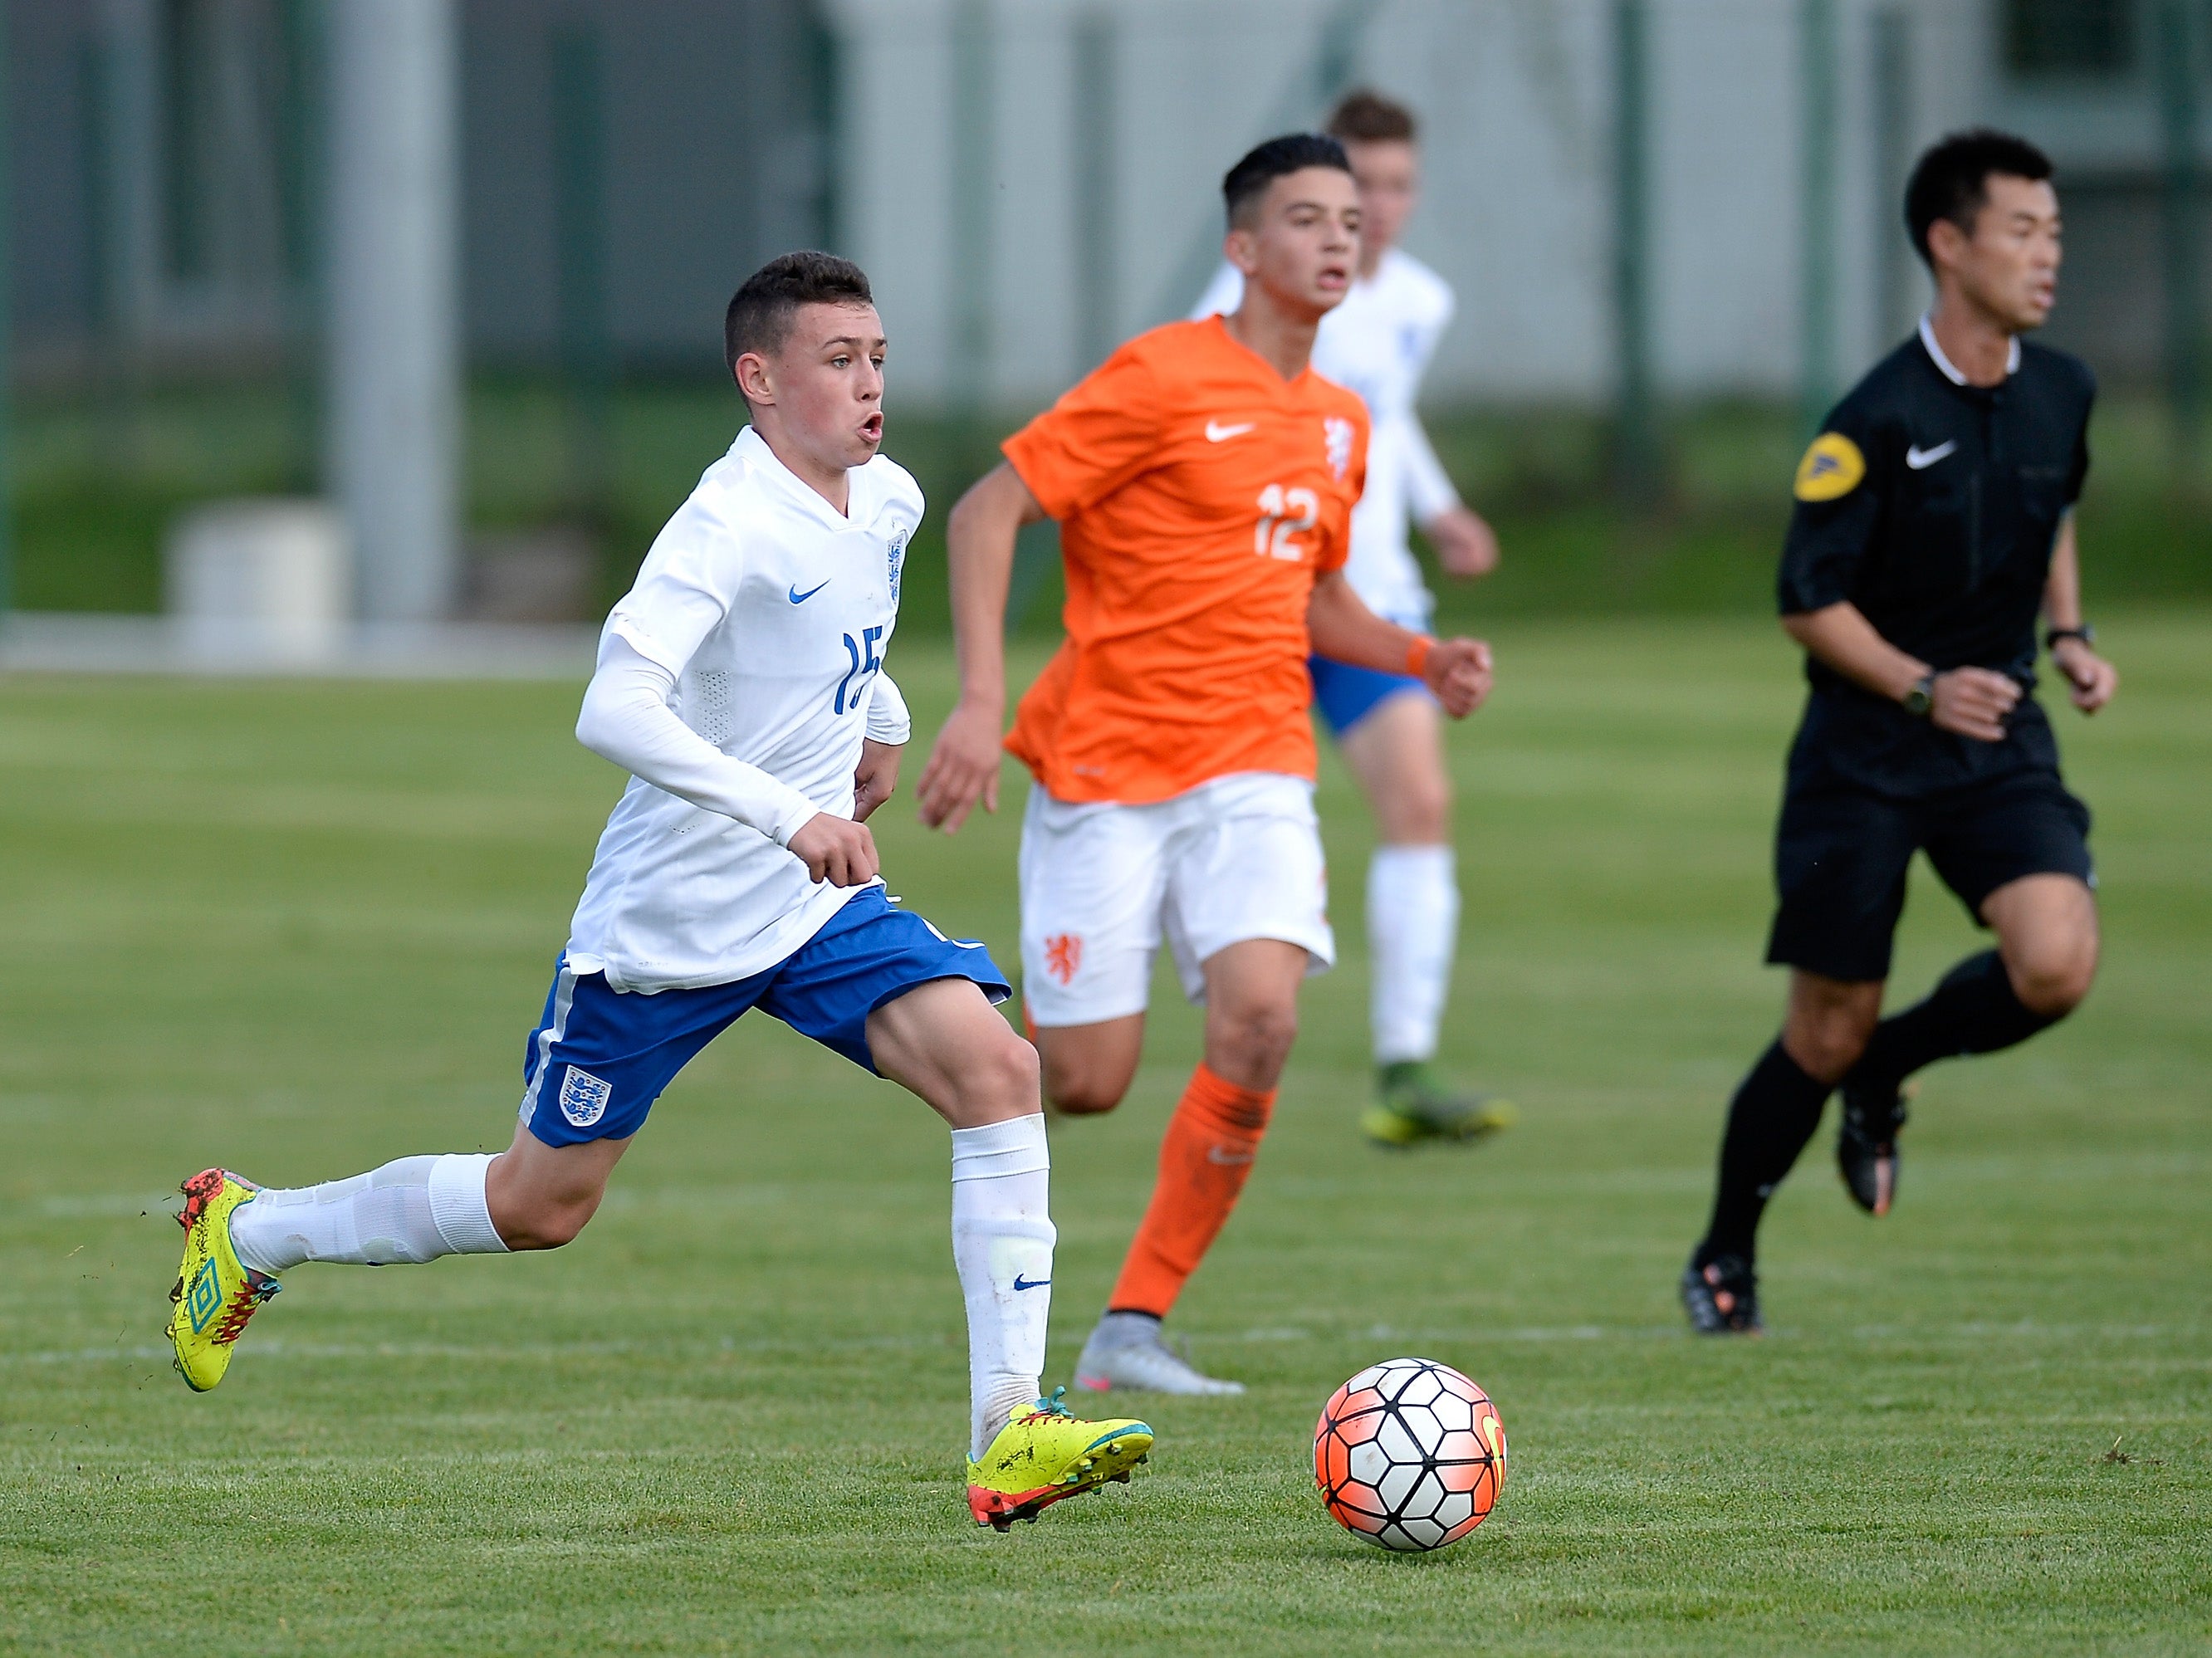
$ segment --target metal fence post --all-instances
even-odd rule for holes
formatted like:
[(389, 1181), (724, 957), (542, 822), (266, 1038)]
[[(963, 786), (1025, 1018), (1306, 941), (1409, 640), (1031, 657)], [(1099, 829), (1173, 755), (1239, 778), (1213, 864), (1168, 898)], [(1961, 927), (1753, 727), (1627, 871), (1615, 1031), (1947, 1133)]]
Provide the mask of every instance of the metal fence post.
[(1649, 171), (1647, 146), (1650, 125), (1647, 14), (1644, 0), (1616, 0), (1613, 9), (1613, 300), (1617, 383), (1613, 463), (1616, 489), (1631, 501), (1647, 501), (1660, 492), (1661, 466), (1654, 407), (1649, 276)]
[(1081, 14), (1071, 33), (1073, 83), (1071, 104), (1075, 171), (1073, 192), (1077, 368), (1085, 373), (1105, 359), (1118, 341), (1115, 228), (1118, 175), (1115, 143), (1118, 99), (1115, 32), (1113, 19), (1100, 9)]
[(1912, 16), (1901, 7), (1889, 5), (1874, 14), (1871, 40), (1873, 156), (1875, 168), (1871, 229), (1875, 256), (1878, 346), (1885, 346), (1907, 325), (1913, 255), (1899, 235), (1902, 197), (1913, 158), (1913, 91), (1911, 76)]
[(1804, 439), (1817, 431), (1835, 397), (1837, 263), (1837, 60), (1833, 0), (1799, 0), (1801, 125), (1800, 423)]
[(951, 278), (950, 339), (954, 356), (945, 381), (956, 404), (971, 410), (985, 403), (991, 394), (993, 335), (992, 289), (996, 125), (992, 6), (989, 0), (959, 0), (952, 17), (951, 51)]
[(13, 247), (12, 228), (11, 147), (8, 142), (12, 110), (7, 90), (12, 56), (7, 49), (12, 9), (0, 0), (0, 621), (14, 610), (16, 597), (14, 494), (15, 481), (12, 380), (13, 287), (10, 276)]
[(2191, 466), (2201, 441), (2203, 418), (2203, 288), (2199, 216), (2197, 59), (2190, 11), (2185, 0), (2161, 0), (2158, 11), (2158, 67), (2162, 160), (2162, 234), (2166, 377), (2176, 462), (2184, 469)]
[(278, 15), (283, 74), (276, 133), (280, 232), (283, 244), (285, 374), (298, 449), (295, 467), (299, 488), (312, 488), (322, 411), (317, 319), (320, 313), (322, 228), (319, 186), (326, 162), (322, 122), (326, 64), (318, 0), (286, 0)]
[(596, 24), (586, 21), (556, 28), (551, 41), (558, 313), (574, 508), (596, 525), (605, 515), (611, 470), (612, 355), (605, 266), (605, 107), (602, 44)]

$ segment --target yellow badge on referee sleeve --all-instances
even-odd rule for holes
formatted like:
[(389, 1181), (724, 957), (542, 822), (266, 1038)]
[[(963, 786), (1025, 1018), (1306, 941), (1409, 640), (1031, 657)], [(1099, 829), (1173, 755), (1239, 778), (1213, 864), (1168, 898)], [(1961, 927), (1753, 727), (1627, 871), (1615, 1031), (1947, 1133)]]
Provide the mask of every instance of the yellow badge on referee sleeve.
[(1837, 500), (1850, 493), (1863, 480), (1866, 471), (1863, 452), (1850, 438), (1831, 430), (1816, 436), (1803, 457), (1796, 473), (1794, 493), (1799, 501), (1824, 502)]

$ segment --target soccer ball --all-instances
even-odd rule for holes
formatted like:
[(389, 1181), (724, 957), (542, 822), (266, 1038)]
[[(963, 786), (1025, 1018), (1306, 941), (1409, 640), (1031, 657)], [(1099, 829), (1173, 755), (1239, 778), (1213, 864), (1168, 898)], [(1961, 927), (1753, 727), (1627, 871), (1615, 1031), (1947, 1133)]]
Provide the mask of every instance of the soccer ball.
[(1483, 1389), (1459, 1371), (1435, 1361), (1409, 1357), (1383, 1361), (1353, 1376), (1328, 1400), (1316, 1426), (1314, 1448), (1316, 1479), (1330, 1514), (1352, 1533), (1380, 1547), (1405, 1552), (1441, 1549), (1468, 1534), (1488, 1515), (1502, 1488), (1507, 1469), (1507, 1448), (1500, 1415)]

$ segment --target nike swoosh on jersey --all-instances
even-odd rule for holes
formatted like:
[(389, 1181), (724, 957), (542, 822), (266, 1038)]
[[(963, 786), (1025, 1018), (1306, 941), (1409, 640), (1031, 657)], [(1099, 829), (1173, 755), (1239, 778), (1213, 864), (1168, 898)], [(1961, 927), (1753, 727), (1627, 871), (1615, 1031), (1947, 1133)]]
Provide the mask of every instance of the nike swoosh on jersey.
[(1255, 429), (1256, 422), (1230, 425), (1209, 420), (1206, 428), (1206, 435), (1210, 442), (1219, 443), (1245, 434)]
[(1925, 450), (1915, 446), (1909, 447), (1905, 458), (1907, 466), (1912, 470), (1923, 470), (1949, 456), (1957, 447), (1956, 440), (1953, 440)]
[(803, 593), (798, 590), (795, 584), (792, 584), (788, 592), (789, 601), (794, 604), (802, 604), (830, 584), (826, 579), (823, 582)]

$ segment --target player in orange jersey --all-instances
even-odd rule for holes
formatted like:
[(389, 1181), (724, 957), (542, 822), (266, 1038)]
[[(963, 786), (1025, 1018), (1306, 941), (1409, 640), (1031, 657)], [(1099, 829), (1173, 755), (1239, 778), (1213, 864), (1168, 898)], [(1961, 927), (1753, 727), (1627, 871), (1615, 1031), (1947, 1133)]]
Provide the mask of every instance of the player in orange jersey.
[(1187, 1394), (1239, 1393), (1241, 1385), (1205, 1376), (1164, 1346), (1160, 1324), (1237, 1199), (1267, 1124), (1294, 1033), (1299, 981), (1334, 959), (1316, 814), (1308, 654), (1419, 675), (1455, 718), (1479, 707), (1491, 683), (1489, 649), (1477, 640), (1437, 641), (1376, 618), (1340, 574), (1364, 477), (1368, 419), (1359, 398), (1309, 369), (1316, 325), (1349, 289), (1358, 255), (1358, 205), (1346, 154), (1335, 139), (1299, 133), (1261, 144), (1226, 175), (1227, 256), (1246, 279), (1235, 314), (1168, 325), (1135, 338), (1004, 446), (1006, 460), (969, 490), (949, 519), (948, 543), (963, 696), (939, 735), (918, 788), (924, 822), (955, 831), (978, 799), (994, 811), (1004, 708), (1003, 616), (1018, 529), (1047, 515), (1059, 520), (1067, 579), (1066, 641), (1021, 701), (1007, 748), (1035, 774), (1024, 825), (1020, 872), (1025, 997), (1051, 1102), (1075, 1115), (1111, 1110), (1127, 1092), (1139, 1059), (1152, 959), (1164, 933), (1188, 995), (1206, 1006), (1205, 1054), (1169, 1124), (1152, 1199), (1075, 1375), (1079, 1388), (1140, 1388)]

